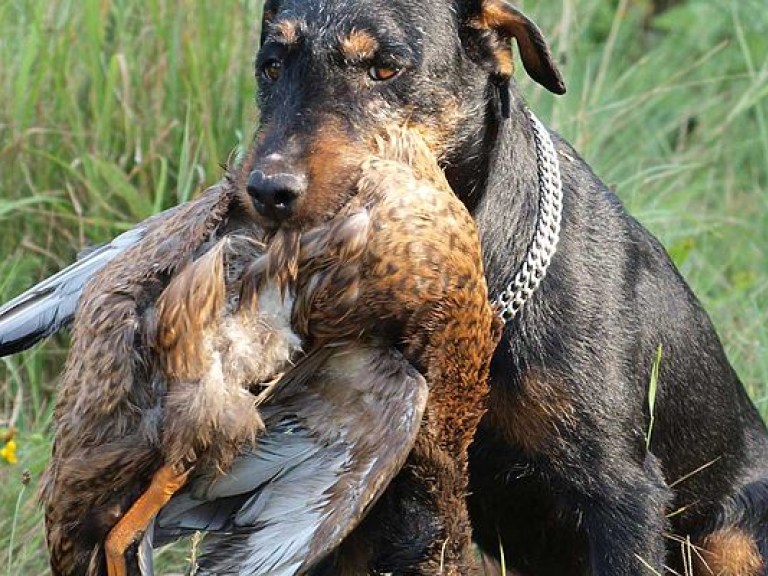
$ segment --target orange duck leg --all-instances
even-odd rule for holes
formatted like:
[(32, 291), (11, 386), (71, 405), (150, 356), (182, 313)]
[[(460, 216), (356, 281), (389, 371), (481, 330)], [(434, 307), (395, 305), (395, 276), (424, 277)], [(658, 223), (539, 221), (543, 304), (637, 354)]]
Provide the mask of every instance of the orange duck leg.
[(105, 543), (105, 552), (108, 576), (127, 576), (127, 570), (125, 558), (125, 552), (145, 530), (154, 517), (176, 492), (186, 484), (189, 470), (179, 471), (175, 466), (165, 465), (155, 473), (149, 486), (122, 517), (109, 533)]

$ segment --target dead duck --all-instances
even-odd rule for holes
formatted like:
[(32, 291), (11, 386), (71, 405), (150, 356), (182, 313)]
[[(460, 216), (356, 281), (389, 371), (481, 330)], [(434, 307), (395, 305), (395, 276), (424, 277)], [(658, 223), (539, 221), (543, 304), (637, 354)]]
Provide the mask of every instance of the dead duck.
[[(65, 369), (56, 410), (56, 429), (53, 456), (41, 487), (53, 574), (102, 574), (151, 573), (151, 559), (146, 546), (138, 552), (131, 549), (159, 509), (186, 483), (189, 473), (218, 477), (242, 449), (251, 445), (265, 428), (249, 388), (272, 379), (276, 373), (291, 367), (291, 385), (283, 385), (279, 405), (293, 410), (293, 426), (273, 425), (255, 453), (261, 469), (283, 465), (303, 470), (312, 465), (322, 466), (330, 483), (325, 488), (359, 486), (353, 499), (338, 488), (339, 497), (327, 502), (324, 489), (307, 499), (305, 481), (301, 500), (310, 512), (332, 507), (333, 516), (316, 519), (308, 541), (319, 552), (345, 534), (343, 519), (352, 527), (366, 501), (374, 499), (401, 465), (415, 436), (427, 395), (423, 378), (402, 359), (377, 349), (353, 355), (363, 362), (366, 370), (315, 375), (318, 353), (294, 367), (290, 363), (300, 351), (301, 339), (290, 328), (291, 298), (289, 289), (266, 269), (290, 248), (273, 239), (269, 254), (259, 242), (261, 231), (240, 218), (234, 197), (222, 190), (198, 206), (196, 214), (184, 209), (168, 221), (169, 227), (148, 236), (96, 276), (84, 294), (74, 326), (73, 347)], [(216, 207), (231, 204), (220, 228), (172, 271), (163, 265), (164, 242), (179, 242), (189, 230), (175, 231), (197, 218), (219, 217)], [(338, 426), (326, 434), (316, 418), (343, 409)], [(362, 396), (328, 390), (332, 386), (348, 392), (363, 384), (371, 406), (360, 405)], [(338, 362), (340, 350), (327, 350), (328, 371)], [(270, 485), (276, 490), (294, 476), (285, 473)], [(299, 372), (314, 374), (307, 386), (298, 381)], [(278, 562), (264, 573), (292, 569)], [(301, 459), (295, 453), (297, 438), (303, 438)], [(300, 561), (312, 562), (312, 555), (305, 550)], [(302, 436), (300, 432), (308, 429), (317, 433)]]
[[(276, 270), (294, 270), (296, 302), (293, 308), (293, 327), (316, 349), (325, 349), (328, 357), (310, 369), (289, 369), (284, 389), (258, 414), (248, 400), (246, 423), (237, 418), (227, 433), (213, 425), (217, 440), (205, 442), (189, 485), (163, 509), (153, 529), (156, 542), (200, 528), (210, 531), (200, 566), (209, 573), (301, 573), (353, 527), (401, 463), (416, 434), (423, 378), (409, 366), (414, 364), (430, 384), (430, 400), (417, 448), (405, 469), (428, 471), (433, 492), (450, 491), (451, 510), (435, 508), (428, 513), (441, 516), (436, 540), (419, 553), (413, 573), (470, 573), (469, 528), (463, 501), (466, 484), (466, 449), (485, 405), (487, 366), (498, 335), (498, 324), (488, 302), (474, 223), (451, 192), (433, 158), (415, 137), (382, 140), (378, 157), (363, 162), (354, 197), (333, 220), (282, 238), (299, 251), (283, 250)], [(222, 185), (163, 219), (162, 225), (144, 230), (142, 239), (105, 267), (84, 292), (75, 321), (73, 343), (57, 407), (57, 441), (42, 493), (55, 574), (101, 573), (103, 542), (108, 532), (120, 536), (126, 511), (152, 493), (146, 484), (169, 453), (189, 462), (200, 429), (180, 424), (178, 450), (165, 450), (168, 390), (210, 374), (211, 362), (198, 363), (202, 332), (173, 330), (168, 318), (185, 316), (164, 313), (173, 293), (206, 295), (204, 305), (187, 305), (187, 320), (203, 327), (223, 309), (232, 314), (239, 310), (241, 295), (228, 280), (239, 276), (225, 265), (234, 235), (257, 238), (235, 185)], [(253, 506), (266, 489), (264, 484), (252, 485), (236, 470), (248, 470), (247, 478), (264, 478), (253, 471), (290, 451), (279, 427), (290, 403), (300, 407), (309, 389), (330, 390), (358, 381), (363, 373), (373, 374), (362, 381), (403, 424), (398, 442), (362, 442), (375, 417), (348, 426), (345, 470), (336, 470), (335, 486), (351, 482), (344, 474), (369, 457), (391, 465), (373, 477), (357, 477), (358, 496), (325, 503), (325, 513), (307, 522), (297, 538), (286, 515), (286, 501), (306, 512), (314, 507), (300, 483), (271, 479), (266, 485), (283, 495), (282, 505)], [(303, 425), (308, 437), (324, 439), (316, 455), (292, 470), (306, 472), (340, 446), (327, 440), (338, 433), (334, 425), (349, 418), (349, 400), (321, 401), (325, 416)], [(160, 507), (184, 481), (188, 471), (163, 466), (166, 476), (159, 478)], [(205, 283), (216, 276), (230, 296), (212, 304)], [(320, 529), (320, 518), (335, 517), (334, 539)], [(249, 451), (249, 440), (261, 430), (261, 417), (267, 422), (267, 435)], [(294, 346), (270, 371), (280, 372), (296, 351)], [(282, 539), (266, 539), (265, 518)], [(384, 391), (400, 390), (399, 399), (382, 400)], [(178, 395), (181, 407), (198, 391)], [(138, 533), (133, 528), (121, 540), (130, 544)], [(360, 560), (360, 570), (370, 570), (371, 558)], [(216, 474), (234, 458), (230, 474)], [(154, 512), (144, 513), (139, 524), (150, 521)], [(252, 375), (234, 387), (240, 393)], [(138, 562), (146, 571), (146, 549)], [(224, 434), (229, 450), (216, 443)], [(144, 482), (136, 482), (139, 470), (145, 470)], [(222, 512), (222, 502), (230, 502), (229, 514)], [(370, 530), (368, 540), (381, 540)]]
[[(465, 576), (481, 573), (471, 543), (471, 527), (464, 500), (467, 488), (467, 448), (485, 408), (488, 366), (503, 325), (488, 302), (477, 234), (471, 217), (449, 188), (437, 164), (418, 136), (398, 132), (379, 142), (379, 154), (363, 163), (356, 194), (330, 222), (302, 233), (292, 325), (317, 346), (334, 343), (374, 344), (381, 349), (397, 349), (425, 378), (430, 393), (419, 434), (404, 467), (364, 521), (313, 574), (376, 574), (384, 572)], [(160, 541), (199, 529), (207, 532), (199, 566), (202, 574), (281, 574), (271, 562), (286, 555), (294, 545), (283, 508), (264, 504), (259, 474), (247, 456), (237, 458), (238, 476), (255, 480), (239, 482), (236, 494), (224, 488), (229, 479), (198, 478), (159, 513), (154, 532)], [(227, 513), (220, 509), (221, 498), (230, 498)], [(352, 374), (357, 363), (352, 361), (342, 372)], [(277, 416), (285, 416), (285, 409), (278, 400)]]

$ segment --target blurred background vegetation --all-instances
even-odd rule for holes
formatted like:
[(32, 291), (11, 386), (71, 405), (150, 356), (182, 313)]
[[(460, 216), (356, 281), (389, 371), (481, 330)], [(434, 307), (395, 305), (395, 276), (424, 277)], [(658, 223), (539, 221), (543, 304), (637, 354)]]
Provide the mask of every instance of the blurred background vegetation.
[[(201, 0), (59, 0), (6, 0), (0, 4), (0, 260), (0, 301), (5, 301), (71, 261), (80, 248), (106, 240), (154, 212), (190, 198), (222, 175), (222, 167), (247, 143), (257, 123), (252, 66), (261, 6), (259, 0), (227, 0), (214, 7)], [(768, 414), (768, 165), (768, 11), (763, 0), (530, 0), (518, 3), (542, 26), (562, 66), (570, 92), (560, 99), (543, 92), (520, 74), (520, 84), (535, 110), (570, 141), (625, 202), (631, 212), (660, 237), (714, 319), (730, 356), (762, 414)], [(66, 337), (60, 337), (38, 349), (0, 362), (0, 575), (47, 574), (42, 529), (35, 496), (40, 473), (48, 456), (52, 401), (66, 349)], [(166, 554), (166, 565), (183, 565), (184, 551)], [(15, 428), (15, 459), (2, 433)]]

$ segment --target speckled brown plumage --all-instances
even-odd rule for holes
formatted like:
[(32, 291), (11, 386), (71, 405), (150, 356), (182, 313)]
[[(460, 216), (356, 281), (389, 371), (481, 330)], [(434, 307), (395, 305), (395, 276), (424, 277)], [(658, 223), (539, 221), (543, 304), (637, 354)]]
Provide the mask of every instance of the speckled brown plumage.
[(163, 460), (159, 432), (164, 383), (156, 379), (148, 334), (154, 324), (154, 305), (170, 278), (199, 252), (204, 251), (234, 214), (232, 193), (226, 183), (209, 190), (196, 201), (183, 206), (170, 217), (149, 231), (143, 240), (111, 263), (90, 282), (82, 298), (73, 328), (72, 345), (62, 377), (55, 411), (56, 429), (52, 458), (42, 481), (41, 496), (45, 508), (48, 543), (53, 574), (99, 574), (101, 569), (100, 543), (130, 502), (143, 490), (151, 474)]
[[(178, 211), (97, 276), (84, 294), (56, 409), (57, 430), (53, 456), (42, 490), (54, 574), (99, 574), (103, 566), (101, 544), (107, 532), (143, 491), (162, 463), (226, 469), (243, 445), (253, 442), (263, 426), (248, 388), (285, 367), (299, 344), (258, 315), (266, 277), (275, 279), (277, 301), (295, 291), (294, 327), (315, 349), (329, 344), (397, 346), (428, 380), (430, 400), (421, 436), (409, 466), (429, 476), (451, 509), (435, 510), (444, 517), (442, 537), (422, 563), (421, 573), (431, 574), (440, 563), (456, 574), (465, 574), (471, 560), (469, 524), (462, 501), (466, 485), (466, 449), (485, 406), (488, 363), (499, 332), (487, 296), (474, 223), (450, 189), (426, 146), (416, 137), (400, 131), (378, 141), (378, 153), (363, 163), (352, 200), (330, 221), (305, 231), (290, 225), (273, 233), (264, 258), (263, 231), (251, 223), (236, 186), (224, 183)], [(276, 356), (254, 363), (274, 335)]]
[[(300, 266), (297, 304), (295, 308), (296, 326), (317, 340), (353, 339), (364, 333), (391, 340), (426, 377), (430, 392), (423, 428), (407, 466), (429, 486), (443, 532), (414, 573), (468, 575), (478, 570), (471, 548), (471, 528), (463, 497), (466, 491), (467, 449), (486, 407), (488, 366), (503, 326), (489, 304), (477, 233), (470, 215), (451, 190), (424, 141), (413, 133), (395, 131), (379, 143), (379, 156), (364, 163), (357, 194), (321, 234), (320, 228), (306, 235), (303, 248), (308, 263)], [(358, 565), (351, 573), (369, 568)]]
[(499, 324), (495, 322), (488, 299), (477, 235), (470, 215), (455, 196), (422, 140), (408, 133), (396, 133), (380, 143), (380, 157), (364, 162), (357, 195), (326, 228), (319, 228), (305, 235), (295, 317), (298, 330), (322, 341), (356, 338), (363, 333), (392, 338), (405, 354), (427, 377), (433, 392), (429, 410), (430, 429), (443, 448), (456, 455), (465, 450), (474, 432), (474, 425), (484, 409), (485, 374)]

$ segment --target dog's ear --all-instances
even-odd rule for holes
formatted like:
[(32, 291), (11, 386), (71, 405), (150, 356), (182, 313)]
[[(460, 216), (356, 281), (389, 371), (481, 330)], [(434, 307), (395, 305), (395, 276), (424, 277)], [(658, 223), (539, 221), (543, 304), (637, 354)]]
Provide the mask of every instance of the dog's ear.
[(510, 42), (513, 37), (517, 42), (524, 67), (531, 78), (555, 94), (564, 94), (566, 89), (560, 73), (551, 56), (549, 48), (541, 32), (534, 22), (519, 10), (504, 0), (476, 0), (470, 4), (467, 22), (468, 40), (471, 45), (470, 55), (480, 59), (485, 66), (491, 65), (490, 71), (499, 81), (506, 81), (512, 76), (513, 64)]
[(280, 0), (268, 0), (264, 1), (262, 17), (260, 35), (260, 46), (263, 45), (268, 31), (270, 22), (274, 19), (278, 12)]

